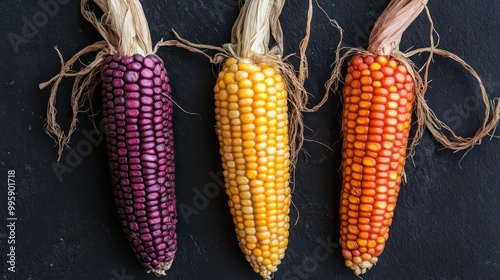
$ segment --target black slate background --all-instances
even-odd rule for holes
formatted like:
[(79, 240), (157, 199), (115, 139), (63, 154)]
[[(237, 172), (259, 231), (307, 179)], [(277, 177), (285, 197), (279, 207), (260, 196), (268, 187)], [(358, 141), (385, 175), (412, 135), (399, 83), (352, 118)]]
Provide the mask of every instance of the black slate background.
[[(24, 19), (31, 21), (44, 10), (35, 1), (7, 0), (0, 3), (1, 64), (0, 89), (0, 211), (1, 215), (0, 240), (1, 279), (113, 279), (117, 280), (156, 279), (154, 275), (146, 274), (135, 259), (124, 238), (114, 209), (104, 145), (97, 142), (85, 156), (78, 152), (78, 147), (89, 143), (88, 133), (94, 132), (92, 124), (86, 113), (79, 113), (79, 125), (70, 145), (74, 153), (67, 149), (60, 163), (72, 169), (59, 179), (53, 169), (57, 151), (52, 140), (43, 131), (49, 90), (38, 91), (37, 84), (48, 79), (59, 70), (60, 64), (53, 46), (57, 45), (66, 59), (82, 48), (100, 39), (93, 27), (80, 16), (78, 1), (59, 0), (58, 10), (15, 50), (9, 40), (9, 33), (22, 34)], [(466, 155), (445, 150), (427, 132), (416, 152), (414, 164), (407, 164), (408, 181), (402, 187), (389, 242), (378, 264), (363, 279), (498, 279), (500, 272), (500, 180), (497, 173), (500, 160), (500, 140), (485, 140)], [(259, 279), (246, 262), (238, 247), (225, 195), (218, 180), (221, 169), (214, 126), (212, 89), (218, 67), (210, 65), (204, 57), (180, 49), (164, 48), (158, 52), (169, 70), (174, 99), (180, 106), (199, 115), (190, 115), (174, 108), (179, 216), (178, 231), (179, 245), (177, 257), (166, 279)], [(296, 208), (291, 211), (292, 221), (298, 221), (291, 228), (290, 245), (274, 279), (357, 279), (345, 266), (337, 243), (339, 232), (338, 208), (340, 187), (340, 100), (338, 95), (333, 95), (317, 113), (304, 115), (307, 138), (324, 144), (306, 143), (296, 171), (293, 198)], [(440, 47), (454, 52), (472, 65), (482, 77), (491, 97), (500, 97), (499, 39), (500, 1), (430, 1), (429, 5), (435, 26), (441, 37)], [(149, 21), (153, 40), (172, 38), (171, 27), (190, 40), (217, 46), (230, 41), (230, 29), (238, 14), (237, 0), (216, 1), (144, 1), (143, 6)], [(482, 120), (483, 109), (478, 100), (478, 87), (470, 75), (453, 62), (437, 57), (431, 69), (432, 84), (426, 97), (437, 115), (460, 133), (471, 136)], [(345, 28), (345, 46), (366, 46), (369, 31), (388, 1), (320, 1), (321, 6)], [(307, 85), (316, 103), (323, 92), (339, 35), (316, 5), (311, 41), (308, 51), (311, 73)], [(285, 38), (286, 53), (296, 52), (304, 31), (307, 1), (287, 1), (281, 17)], [(7, 271), (6, 257), (7, 251), (7, 172), (10, 168), (16, 170), (16, 273)], [(428, 45), (428, 22), (422, 14), (406, 32), (401, 43), (401, 50)], [(67, 80), (58, 96), (59, 120), (66, 128), (71, 115), (68, 109), (70, 84)], [(179, 210), (191, 207), (197, 211), (186, 218)], [(204, 191), (213, 191), (205, 201), (199, 197)], [(100, 108), (100, 98), (96, 93), (93, 104)], [(81, 61), (88, 62), (93, 56), (84, 56)]]

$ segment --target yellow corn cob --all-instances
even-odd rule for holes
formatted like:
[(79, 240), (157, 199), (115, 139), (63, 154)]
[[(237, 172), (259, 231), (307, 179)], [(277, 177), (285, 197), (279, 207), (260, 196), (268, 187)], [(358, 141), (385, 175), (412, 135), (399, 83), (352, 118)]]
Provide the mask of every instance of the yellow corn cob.
[(288, 243), (289, 229), (289, 208), (291, 201), (291, 191), (289, 186), (290, 168), (290, 153), (288, 133), (287, 94), (284, 81), (278, 68), (268, 63), (255, 63), (248, 59), (229, 58), (226, 61), (214, 87), (215, 97), (216, 129), (219, 139), (226, 190), (229, 197), (229, 204), (240, 247), (255, 271), (268, 280), (283, 258)]

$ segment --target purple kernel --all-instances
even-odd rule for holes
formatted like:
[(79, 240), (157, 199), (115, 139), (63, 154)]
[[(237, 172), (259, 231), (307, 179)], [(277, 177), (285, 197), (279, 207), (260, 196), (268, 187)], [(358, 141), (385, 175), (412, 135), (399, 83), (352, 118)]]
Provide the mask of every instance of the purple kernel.
[(134, 199), (135, 204), (136, 202), (136, 206), (137, 206), (146, 202), (146, 198), (144, 197), (137, 197), (135, 198)]
[(118, 163), (121, 164), (127, 164), (127, 157), (122, 157), (118, 158)]
[(138, 211), (136, 210), (135, 212), (136, 216), (141, 217), (146, 215), (146, 211), (142, 210), (138, 210)]
[(152, 200), (156, 200), (159, 196), (160, 195), (156, 192), (152, 192), (154, 193), (151, 193), (147, 195), (147, 199)]
[(132, 184), (131, 183), (131, 188), (136, 191), (140, 191), (144, 189), (145, 188), (144, 184), (136, 183)]
[(161, 129), (159, 132), (158, 130), (155, 134), (156, 137), (160, 137), (164, 136), (164, 133)]
[(133, 158), (138, 158), (140, 156), (140, 152), (135, 151), (131, 151), (130, 153), (129, 151), (129, 156)]
[[(160, 96), (159, 96), (162, 92), (162, 91), (161, 87), (154, 87), (153, 90), (157, 97), (158, 96), (160, 98), (162, 97)], [(154, 99), (157, 100), (161, 100), (159, 99)]]
[(153, 80), (154, 85), (158, 87), (162, 85), (163, 81), (162, 82), (161, 78), (155, 77)]
[(146, 207), (144, 203), (139, 203), (141, 204), (134, 204), (135, 209), (139, 210), (143, 210), (147, 208)]
[(144, 125), (149, 124), (151, 123), (151, 119), (141, 119), (139, 122), (140, 125)]
[(128, 171), (128, 166), (126, 165), (120, 165), (119, 168), (119, 170), (124, 171)]
[(149, 213), (148, 216), (150, 218), (155, 218), (160, 216), (160, 212), (158, 211), (154, 211), (156, 212)]
[[(138, 183), (143, 183), (143, 178), (141, 177), (133, 177), (135, 178), (131, 178), (130, 181), (135, 184)], [(137, 172), (136, 170), (135, 172)]]
[(152, 236), (155, 237), (160, 237), (162, 233), (161, 230), (156, 230), (152, 232)]
[(159, 76), (161, 75), (162, 69), (161, 64), (157, 64), (154, 69), (153, 71), (155, 75), (155, 76)]
[(161, 144), (159, 146), (158, 144), (155, 148), (156, 152), (161, 152), (165, 150), (165, 145)]
[(164, 137), (160, 137), (156, 139), (156, 143), (161, 144), (165, 143), (165, 141), (166, 141)]
[(138, 151), (140, 149), (139, 145), (132, 145), (127, 148), (131, 151)]
[(114, 90), (113, 91), (113, 95), (118, 97), (122, 96), (124, 92), (123, 89), (116, 89)]
[(151, 119), (153, 118), (153, 114), (149, 112), (143, 112), (141, 116), (143, 118)]
[(150, 128), (149, 130), (145, 130), (141, 131), (141, 136), (144, 137), (149, 137), (154, 135), (154, 131)]
[[(152, 247), (147, 247), (145, 251), (150, 254), (154, 252), (155, 249)], [(154, 266), (153, 262), (151, 262), (151, 265)]]
[(114, 70), (112, 74), (113, 77), (116, 78), (123, 78), (124, 74), (123, 72), (118, 70)]
[(149, 68), (154, 69), (155, 65), (155, 64), (151, 58), (152, 57), (146, 57), (143, 62), (143, 65)]
[(151, 96), (155, 93), (154, 92), (151, 88), (143, 88), (142, 87), (141, 92), (144, 95)]
[(147, 96), (144, 96), (141, 98), (141, 102), (145, 105), (151, 105), (153, 103), (153, 99), (151, 97)]
[(108, 64), (108, 67), (112, 69), (117, 69), (118, 67), (118, 63), (114, 62), (112, 62)]
[(135, 92), (140, 90), (140, 89), (139, 85), (135, 84), (126, 84), (124, 88), (126, 91), (131, 92)]
[(153, 111), (153, 110), (152, 106), (142, 106), (141, 109), (142, 112), (149, 112)]
[[(146, 193), (144, 191), (140, 190), (139, 191), (135, 191), (133, 192), (134, 196), (138, 197), (142, 197), (146, 196)], [(137, 184), (140, 185), (142, 184)]]
[(128, 125), (125, 127), (126, 131), (136, 131), (138, 130), (138, 126), (136, 125)]
[(113, 101), (115, 105), (123, 105), (125, 101), (125, 98), (121, 97), (117, 97), (113, 99), (115, 100)]
[(158, 218), (151, 219), (149, 223), (151, 225), (155, 225), (160, 223), (161, 222), (161, 218), (157, 217)]
[(136, 222), (133, 222), (129, 223), (129, 228), (133, 231), (138, 231), (139, 229), (138, 224)]
[(157, 183), (161, 185), (163, 185), (165, 182), (165, 178), (163, 177), (161, 177), (157, 179)]
[(124, 127), (125, 126), (125, 122), (123, 121), (116, 121), (116, 125), (119, 127)]
[(124, 80), (128, 83), (137, 83), (135, 82), (139, 81), (139, 73), (134, 71), (127, 71), (124, 76)]
[(118, 149), (117, 154), (119, 155), (117, 156), (122, 156), (122, 157), (127, 155), (127, 150), (122, 148), (123, 149)]
[[(142, 69), (140, 73), (141, 77), (149, 79), (153, 78), (154, 74), (153, 73), (150, 69), (145, 68), (143, 69)], [(148, 60), (147, 58), (146, 60)]]
[(130, 169), (133, 170), (141, 170), (142, 168), (140, 164), (132, 164), (131, 166), (130, 164)]
[(127, 179), (122, 179), (121, 181), (120, 179), (120, 184), (123, 185), (129, 185), (129, 180)]
[[(136, 145), (140, 143), (140, 142), (139, 138), (129, 138), (131, 139), (127, 139), (126, 142), (129, 145)], [(138, 131), (135, 131), (131, 132), (127, 132), (126, 136), (129, 137), (137, 137), (139, 136), (139, 132)]]
[(146, 192), (158, 192), (160, 189), (159, 185), (155, 184), (154, 183), (154, 179), (153, 182), (154, 185), (151, 186), (146, 188)]
[(152, 88), (153, 86), (153, 81), (149, 79), (142, 79), (139, 81), (139, 85), (146, 88)]
[(149, 142), (151, 143), (148, 143), (141, 145), (141, 149), (146, 150), (153, 149), (155, 147), (155, 143), (153, 142)]
[(155, 110), (156, 109), (162, 109), (163, 107), (163, 102), (159, 101), (158, 101), (156, 102), (155, 102), (153, 106)]
[[(131, 157), (129, 161), (131, 164), (140, 163), (140, 159), (137, 157)], [(140, 152), (136, 152), (139, 153), (137, 156), (141, 155), (140, 154)], [(130, 152), (129, 155), (130, 157)]]
[(134, 54), (136, 55), (133, 55), (134, 60), (142, 63), (144, 59), (144, 58), (143, 56), (139, 54)]
[(164, 244), (163, 241), (163, 239), (161, 238), (156, 238), (155, 240), (154, 238), (154, 242), (156, 245), (160, 244)]
[(127, 100), (125, 104), (127, 108), (139, 108), (140, 106), (140, 102), (136, 100)]
[(159, 64), (159, 63), (163, 64), (163, 62), (160, 57), (159, 57), (155, 54), (149, 54), (147, 57), (151, 59), (155, 64)]
[[(145, 182), (145, 184), (146, 186), (150, 186), (154, 187), (156, 183), (156, 179), (152, 179)], [(146, 188), (146, 190), (148, 193), (152, 191), (148, 190), (152, 187), (147, 187), (149, 188)], [(159, 191), (160, 188), (158, 186), (158, 190), (155, 191)]]
[[(108, 64), (112, 61), (113, 57), (114, 56), (109, 55), (111, 56), (107, 56), (105, 62), (107, 64)], [(105, 66), (106, 68), (106, 65)]]
[[(125, 112), (125, 107), (120, 105), (118, 105), (114, 108), (114, 112), (117, 113), (121, 113)], [(118, 116), (122, 114), (120, 114), (115, 115)]]
[(139, 110), (133, 109), (129, 110), (127, 110), (126, 113), (127, 116), (130, 117), (134, 118), (138, 117), (140, 113)]
[(118, 53), (114, 55), (113, 56), (113, 60), (118, 62), (121, 61), (122, 55)]
[(103, 72), (104, 76), (112, 76), (114, 71), (112, 70), (114, 69), (107, 69)]
[(152, 240), (152, 239), (151, 235), (147, 234), (142, 234), (140, 238), (144, 241), (148, 241)]
[(152, 162), (143, 162), (142, 164), (143, 168), (147, 170), (152, 169), (152, 170), (156, 169), (157, 165), (156, 163)]
[(144, 169), (144, 174), (152, 174), (156, 173), (156, 170), (154, 169)]
[(158, 116), (154, 117), (153, 121), (155, 124), (159, 124), (163, 123), (164, 120), (162, 116)]
[(142, 65), (140, 63), (136, 62), (134, 62), (130, 63), (127, 67), (130, 71), (131, 70), (139, 71), (142, 67)]
[(121, 63), (125, 65), (126, 65), (130, 64), (133, 60), (133, 57), (129, 56), (123, 56), (121, 60)]
[(142, 139), (142, 142), (147, 143), (156, 141), (155, 140), (155, 138), (151, 136), (150, 137), (146, 137)]
[(132, 207), (128, 206), (126, 206), (125, 208), (124, 206), (125, 213), (130, 214), (132, 213), (134, 209)]
[(145, 154), (141, 156), (141, 159), (144, 161), (155, 162), (157, 159), (157, 157), (158, 156)]
[(150, 174), (152, 175), (147, 175), (143, 177), (147, 180), (156, 179), (156, 174)]
[(141, 131), (147, 131), (152, 129), (152, 125), (148, 124), (149, 125), (144, 125), (139, 128)]
[[(121, 79), (113, 79), (112, 83), (112, 87), (116, 88), (120, 88), (124, 86), (124, 81)], [(110, 91), (112, 90), (107, 90)]]

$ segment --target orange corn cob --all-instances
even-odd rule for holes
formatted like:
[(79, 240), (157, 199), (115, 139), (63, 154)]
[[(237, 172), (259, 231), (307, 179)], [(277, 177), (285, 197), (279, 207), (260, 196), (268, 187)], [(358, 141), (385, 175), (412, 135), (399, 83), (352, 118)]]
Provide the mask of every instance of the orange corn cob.
[(412, 76), (407, 72), (407, 68), (394, 58), (381, 55), (360, 54), (353, 57), (349, 63), (345, 80), (343, 120), (342, 126), (343, 138), (342, 172), (343, 176), (340, 211), (341, 221), (341, 239), (342, 253), (346, 260), (344, 264), (354, 270), (356, 275), (363, 274), (378, 261), (378, 257), (383, 251), (388, 238), (401, 181), (401, 176), (404, 166), (411, 120), (412, 104), (414, 97)]

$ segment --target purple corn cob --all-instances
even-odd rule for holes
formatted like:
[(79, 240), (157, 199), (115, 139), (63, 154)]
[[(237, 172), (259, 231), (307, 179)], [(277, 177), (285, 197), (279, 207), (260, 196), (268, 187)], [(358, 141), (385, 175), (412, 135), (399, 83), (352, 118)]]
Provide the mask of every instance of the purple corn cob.
[(148, 271), (152, 271), (163, 276), (172, 264), (177, 247), (175, 230), (177, 221), (174, 185), (174, 148), (172, 124), (172, 108), (171, 91), (163, 62), (157, 55), (151, 54), (144, 57), (142, 55), (126, 56), (117, 55), (107, 57), (102, 69), (103, 93), (103, 117), (106, 130), (106, 139), (110, 168), (114, 189), (115, 201), (124, 231), (131, 246), (138, 259)]

